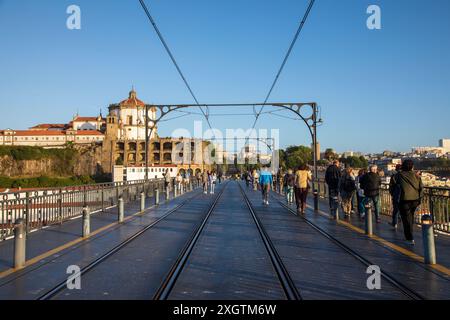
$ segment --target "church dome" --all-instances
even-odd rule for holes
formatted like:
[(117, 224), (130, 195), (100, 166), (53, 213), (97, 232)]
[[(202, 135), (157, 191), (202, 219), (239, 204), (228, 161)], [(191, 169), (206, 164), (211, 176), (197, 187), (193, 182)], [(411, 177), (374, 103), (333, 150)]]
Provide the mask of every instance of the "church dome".
[(120, 105), (127, 106), (135, 106), (144, 107), (145, 105), (145, 103), (137, 98), (136, 92), (133, 87), (133, 89), (129, 92), (129, 98), (120, 102)]

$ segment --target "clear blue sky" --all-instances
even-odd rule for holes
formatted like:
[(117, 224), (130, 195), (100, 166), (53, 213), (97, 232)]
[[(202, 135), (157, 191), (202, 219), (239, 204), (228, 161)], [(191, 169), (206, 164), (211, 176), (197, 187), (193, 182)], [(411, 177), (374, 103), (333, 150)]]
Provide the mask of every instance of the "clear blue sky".
[[(450, 137), (450, 0), (343, 0), (317, 0), (314, 8), (270, 101), (316, 101), (321, 105), (324, 124), (318, 133), (322, 147), (333, 147), (339, 151), (352, 150), (371, 152), (386, 150), (406, 150), (415, 145), (436, 145), (439, 138)], [(24, 128), (43, 122), (68, 122), (78, 109), (79, 115), (96, 115), (102, 107), (104, 114), (108, 105), (125, 98), (133, 83), (141, 100), (150, 103), (189, 103), (193, 102), (146, 18), (137, 0), (116, 1), (102, 0), (0, 0), (0, 128)], [(263, 101), (307, 5), (307, 0), (146, 0), (152, 13), (201, 103), (252, 102)], [(310, 143), (307, 131), (301, 122), (265, 115), (258, 123), (258, 128), (280, 128), (281, 146)], [(236, 117), (211, 117), (212, 125), (221, 128), (250, 128), (253, 116)], [(378, 4), (382, 10), (382, 30), (374, 31), (366, 29), (366, 10), (369, 4)], [(73, 31), (66, 29), (66, 7), (71, 4), (80, 5), (82, 12), (82, 29)], [(200, 116), (190, 116), (161, 124), (160, 135), (167, 135), (180, 126), (193, 131), (193, 121)], [(214, 109), (212, 113), (225, 113), (231, 111)]]

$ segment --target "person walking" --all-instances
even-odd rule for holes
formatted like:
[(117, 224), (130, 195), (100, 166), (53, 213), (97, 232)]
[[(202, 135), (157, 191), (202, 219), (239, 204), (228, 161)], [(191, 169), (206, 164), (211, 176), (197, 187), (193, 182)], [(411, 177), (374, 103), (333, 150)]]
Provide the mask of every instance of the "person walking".
[(312, 180), (312, 175), (308, 168), (306, 164), (302, 164), (298, 169), (295, 174), (295, 180), (294, 184), (295, 186), (295, 195), (297, 211), (304, 215), (306, 207), (306, 203), (307, 197), (310, 187), (310, 183)]
[(182, 175), (178, 172), (176, 178), (176, 184), (178, 195), (180, 195), (182, 190), (182, 185), (183, 179)]
[(391, 224), (394, 229), (397, 229), (398, 223), (398, 218), (400, 214), (399, 207), (400, 200), (401, 196), (401, 189), (400, 184), (396, 183), (398, 180), (398, 175), (401, 171), (402, 165), (398, 164), (396, 166), (396, 171), (391, 177), (389, 187), (389, 192), (391, 196), (393, 210), (392, 213), (392, 220)]
[(341, 177), (339, 184), (339, 189), (342, 201), (342, 208), (346, 218), (350, 217), (352, 209), (352, 203), (353, 199), (356, 189), (356, 184), (355, 179), (352, 174), (352, 167), (347, 167), (344, 171), (343, 175)]
[(202, 180), (202, 175), (200, 169), (198, 172), (197, 170), (196, 177), (197, 182), (197, 186), (198, 188), (201, 184)]
[(329, 194), (329, 200), (330, 212), (331, 218), (335, 218), (336, 211), (338, 207), (339, 187), (339, 183), (341, 176), (340, 163), (338, 160), (334, 160), (332, 164), (327, 168), (325, 175), (325, 181), (328, 186)]
[(168, 167), (163, 175), (164, 177), (164, 185), (166, 192), (170, 192), (170, 188), (171, 178), (169, 171)]
[(355, 180), (357, 191), (356, 189), (357, 201), (358, 211), (360, 219), (363, 219), (365, 215), (365, 209), (366, 199), (364, 194), (364, 190), (361, 188), (361, 184), (360, 182), (362, 177), (367, 173), (367, 169), (360, 169), (358, 173), (358, 175)]
[(405, 238), (408, 244), (414, 245), (415, 244), (413, 232), (414, 216), (417, 209), (421, 203), (421, 200), (423, 196), (423, 184), (419, 175), (413, 170), (414, 166), (413, 160), (407, 160), (403, 161), (401, 171), (393, 177), (393, 186), (398, 185), (400, 190), (399, 205), (400, 216), (402, 220)]
[(273, 182), (272, 173), (268, 171), (268, 168), (263, 168), (260, 173), (259, 176), (259, 183), (261, 187), (262, 196), (263, 200), (263, 204), (268, 205), (269, 205), (269, 200), (268, 202), (269, 197), (269, 193), (272, 185), (273, 185)]
[(382, 222), (379, 215), (380, 207), (380, 197), (381, 179), (378, 173), (378, 167), (375, 165), (371, 165), (369, 168), (369, 172), (362, 177), (360, 181), (361, 187), (364, 191), (364, 194), (366, 198), (366, 202), (371, 201), (373, 202), (376, 221), (378, 223)]
[(284, 187), (286, 198), (287, 204), (289, 205), (293, 204), (294, 194), (295, 180), (295, 176), (292, 169), (288, 169), (287, 173), (286, 174), (283, 179), (284, 183)]
[(255, 192), (258, 188), (259, 174), (257, 170), (255, 169), (254, 169), (252, 174), (253, 182), (253, 188)]
[(217, 178), (217, 176), (215, 172), (212, 172), (210, 176), (210, 194), (214, 194), (215, 190), (215, 186)]
[(208, 192), (208, 186), (209, 176), (209, 172), (206, 170), (204, 170), (202, 176), (203, 192), (205, 194), (209, 193)]

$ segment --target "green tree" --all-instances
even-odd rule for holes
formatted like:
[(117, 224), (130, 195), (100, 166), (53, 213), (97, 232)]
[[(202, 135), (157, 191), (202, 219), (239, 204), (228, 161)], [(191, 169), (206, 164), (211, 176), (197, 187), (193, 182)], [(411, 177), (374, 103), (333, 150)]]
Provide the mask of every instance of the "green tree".
[(292, 169), (296, 168), (301, 165), (311, 163), (313, 159), (312, 150), (311, 148), (304, 146), (289, 146), (285, 151), (285, 169), (288, 168), (292, 168)]

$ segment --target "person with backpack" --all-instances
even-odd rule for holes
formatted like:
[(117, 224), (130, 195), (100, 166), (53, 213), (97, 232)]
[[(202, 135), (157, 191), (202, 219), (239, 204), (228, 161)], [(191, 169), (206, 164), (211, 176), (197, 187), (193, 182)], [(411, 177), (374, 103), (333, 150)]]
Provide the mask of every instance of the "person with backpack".
[(408, 244), (413, 245), (415, 244), (413, 233), (414, 216), (417, 209), (421, 203), (421, 199), (423, 198), (423, 184), (420, 176), (413, 171), (414, 165), (413, 161), (408, 159), (402, 162), (402, 170), (391, 179), (395, 180), (392, 182), (393, 186), (399, 185), (400, 195), (399, 207), (400, 215), (402, 220), (405, 238)]
[(371, 165), (369, 168), (369, 172), (362, 177), (360, 181), (361, 187), (364, 191), (364, 193), (367, 202), (372, 201), (374, 208), (375, 217), (377, 223), (380, 223), (381, 221), (379, 214), (380, 210), (380, 197), (381, 179), (378, 173), (378, 167), (375, 165)]
[(262, 196), (263, 200), (263, 204), (268, 205), (269, 205), (269, 200), (268, 202), (269, 194), (270, 190), (273, 183), (272, 173), (268, 171), (268, 168), (263, 168), (260, 173), (259, 176), (259, 183), (261, 187)]
[(288, 171), (284, 177), (283, 182), (284, 180), (284, 186), (287, 203), (289, 205), (293, 204), (294, 195), (295, 177), (295, 176), (292, 169), (288, 169)]
[(401, 189), (399, 184), (397, 183), (398, 179), (397, 175), (401, 172), (401, 167), (403, 167), (399, 164), (397, 165), (396, 166), (396, 173), (393, 174), (390, 180), (389, 188), (389, 192), (391, 196), (392, 202), (393, 211), (392, 212), (392, 223), (391, 223), (394, 229), (397, 229), (398, 223), (398, 218), (400, 214), (399, 210), (399, 206), (401, 194)]
[(363, 219), (365, 215), (365, 209), (366, 199), (364, 194), (364, 190), (361, 187), (361, 182), (360, 184), (361, 179), (367, 172), (367, 170), (363, 168), (359, 170), (358, 175), (355, 180), (357, 189), (356, 191), (357, 197), (357, 201), (358, 211), (360, 219)]
[(341, 177), (339, 184), (339, 188), (342, 201), (342, 208), (346, 218), (350, 217), (352, 209), (352, 203), (353, 199), (356, 189), (356, 184), (355, 179), (352, 174), (352, 167), (347, 167), (344, 171), (343, 175)]
[(331, 218), (334, 218), (338, 205), (339, 187), (339, 183), (341, 176), (340, 163), (338, 160), (334, 160), (332, 164), (327, 169), (325, 175), (325, 181), (328, 186), (329, 194), (329, 202)]
[(310, 184), (312, 180), (312, 175), (308, 168), (306, 164), (302, 164), (298, 169), (295, 174), (295, 194), (297, 211), (303, 215), (305, 211), (308, 192), (310, 188)]

